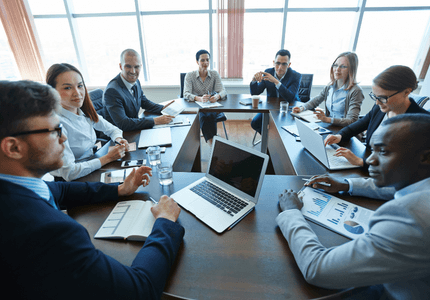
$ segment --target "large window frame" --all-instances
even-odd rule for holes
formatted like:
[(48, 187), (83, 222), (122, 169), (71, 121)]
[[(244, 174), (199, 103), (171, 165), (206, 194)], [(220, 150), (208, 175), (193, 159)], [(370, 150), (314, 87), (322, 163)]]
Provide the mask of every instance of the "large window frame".
[[(214, 34), (213, 24), (216, 12), (216, 0), (208, 0), (208, 9), (190, 10), (142, 11), (141, 0), (134, 0), (135, 6), (135, 12), (97, 13), (87, 13), (79, 14), (74, 12), (73, 4), (73, 0), (63, 0), (66, 12), (66, 14), (52, 14), (46, 15), (38, 14), (31, 16), (35, 19), (44, 19), (67, 18), (73, 41), (74, 48), (80, 69), (84, 77), (88, 77), (87, 63), (83, 54), (83, 49), (76, 20), (79, 18), (104, 17), (127, 16), (135, 16), (138, 29), (139, 37), (140, 53), (142, 57), (143, 66), (141, 76), (141, 80), (146, 82), (150, 80), (150, 76), (145, 48), (145, 38), (143, 34), (143, 30), (142, 17), (150, 15), (169, 15), (202, 14), (207, 15), (207, 20), (209, 24), (209, 51), (214, 54), (214, 47), (217, 47), (217, 38)], [(279, 47), (284, 49), (287, 26), (287, 19), (290, 12), (337, 12), (342, 11), (355, 13), (354, 29), (350, 39), (349, 51), (355, 51), (360, 37), (360, 30), (364, 15), (368, 12), (403, 11), (419, 11), (426, 10), (430, 11), (430, 6), (412, 6), (390, 7), (366, 7), (366, 0), (357, 0), (357, 7), (339, 7), (317, 8), (301, 8), (289, 7), (289, 1), (285, 0), (284, 7), (278, 8), (253, 8), (245, 9), (245, 14), (260, 13), (283, 13), (283, 26), (281, 35), (279, 38), (280, 43)], [(426, 36), (423, 37), (414, 68), (414, 71), (419, 75), (419, 79), (423, 79), (429, 66), (430, 60), (430, 47), (426, 41), (430, 38), (430, 23), (426, 31)], [(210, 67), (217, 65), (216, 56), (213, 56)]]

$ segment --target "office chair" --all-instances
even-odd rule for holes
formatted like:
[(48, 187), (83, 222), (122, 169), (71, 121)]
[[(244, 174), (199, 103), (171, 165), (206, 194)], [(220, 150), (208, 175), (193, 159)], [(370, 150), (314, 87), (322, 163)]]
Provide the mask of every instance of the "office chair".
[[(222, 122), (223, 127), (225, 135), (225, 137), (228, 141), (228, 137), (224, 121), (228, 120), (227, 119), (224, 113), (220, 112), (222, 113), (218, 113), (218, 115), (216, 119), (216, 122)], [(184, 82), (186, 74), (187, 73), (180, 73), (180, 98), (184, 98), (183, 92), (184, 88)]]
[[(299, 97), (301, 102), (306, 102), (310, 100), (310, 97), (313, 79), (313, 74), (302, 74), (301, 77), (298, 94)], [(256, 143), (255, 141), (257, 134), (257, 132), (255, 132), (252, 142), (253, 147), (254, 146), (258, 145), (261, 141), (262, 140), (258, 140)]]
[(421, 96), (416, 94), (410, 93), (409, 96), (411, 98), (417, 103), (419, 107), (424, 107), (424, 106), (427, 102), (429, 99), (429, 97), (427, 96)]
[[(104, 108), (102, 100), (103, 98), (103, 90), (101, 89), (96, 89), (88, 92), (91, 100), (95, 109), (96, 109), (97, 114), (103, 117), (104, 117)], [(97, 130), (95, 130), (97, 138), (97, 142), (100, 141), (102, 145), (103, 145), (110, 140), (110, 137), (109, 137), (102, 132)]]

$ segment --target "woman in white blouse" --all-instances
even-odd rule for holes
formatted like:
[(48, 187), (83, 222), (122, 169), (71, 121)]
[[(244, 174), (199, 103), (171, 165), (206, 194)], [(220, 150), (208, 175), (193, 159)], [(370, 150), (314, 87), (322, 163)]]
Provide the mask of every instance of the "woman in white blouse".
[[(65, 143), (65, 147), (63, 159), (63, 165), (60, 169), (50, 172), (52, 176), (61, 177), (66, 181), (70, 181), (87, 175), (95, 170), (100, 169), (103, 165), (123, 157), (128, 147), (128, 142), (122, 136), (122, 131), (107, 121), (101, 116), (97, 114), (87, 91), (82, 75), (79, 70), (70, 64), (63, 63), (52, 65), (48, 70), (46, 78), (46, 83), (56, 89), (60, 95), (62, 108), (60, 116), (63, 127), (63, 131), (66, 135), (68, 139)], [(112, 148), (106, 155), (102, 157), (80, 162), (75, 161), (86, 159), (93, 155), (93, 151), (96, 141), (96, 134), (94, 129), (101, 131), (119, 144)]]

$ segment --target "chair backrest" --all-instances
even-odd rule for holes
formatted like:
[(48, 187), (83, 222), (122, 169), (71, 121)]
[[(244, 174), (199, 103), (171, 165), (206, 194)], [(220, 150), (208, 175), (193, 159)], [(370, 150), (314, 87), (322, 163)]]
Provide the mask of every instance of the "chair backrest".
[(302, 74), (301, 80), (299, 88), (299, 93), (298, 91), (299, 97), (301, 102), (306, 102), (310, 100), (310, 97), (313, 79), (313, 74)]
[(421, 96), (417, 94), (410, 93), (409, 96), (411, 98), (418, 104), (418, 106), (422, 107), (426, 104), (429, 99), (429, 97), (427, 96)]
[(187, 73), (180, 73), (180, 98), (183, 98), (184, 82), (186, 74)]
[(96, 90), (89, 91), (89, 95), (94, 107), (99, 115), (103, 116), (103, 104), (102, 100), (103, 96), (103, 90), (101, 89), (94, 89)]

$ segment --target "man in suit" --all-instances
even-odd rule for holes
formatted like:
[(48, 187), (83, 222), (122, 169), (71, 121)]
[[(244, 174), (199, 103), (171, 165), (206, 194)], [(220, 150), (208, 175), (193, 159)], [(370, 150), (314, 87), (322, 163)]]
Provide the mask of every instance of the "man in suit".
[(115, 78), (111, 80), (105, 89), (103, 95), (104, 115), (107, 120), (124, 131), (138, 130), (151, 128), (155, 125), (168, 123), (172, 120), (173, 116), (163, 115), (154, 118), (150, 117), (139, 118), (139, 109), (141, 108), (150, 113), (159, 114), (165, 106), (154, 103), (147, 99), (142, 90), (140, 83), (138, 79), (142, 65), (141, 59), (139, 53), (132, 49), (126, 49), (121, 53), (119, 66), (121, 71)]
[[(371, 139), (372, 153), (367, 159), (369, 166), (369, 174), (374, 181), (376, 187), (393, 187), (396, 191), (393, 199), (379, 207), (369, 221), (369, 233), (337, 247), (325, 248), (308, 225), (300, 211), (303, 205), (296, 193), (290, 190), (279, 196), (279, 204), (282, 211), (276, 220), (289, 245), (299, 267), (308, 283), (331, 289), (366, 286), (371, 286), (354, 299), (429, 299), (430, 272), (430, 140), (427, 135), (430, 130), (430, 116), (426, 114), (402, 114), (388, 119), (376, 130)], [(319, 181), (326, 181), (320, 177), (313, 180), (312, 186), (321, 187)], [(376, 190), (365, 184), (368, 196), (372, 196)]]
[[(277, 52), (275, 56), (275, 60), (273, 61), (274, 67), (267, 69), (263, 72), (257, 72), (253, 77), (250, 86), (251, 95), (260, 95), (266, 88), (268, 97), (279, 97), (289, 102), (300, 101), (298, 94), (301, 78), (302, 75), (290, 68), (291, 62), (291, 55), (289, 51), (282, 49)], [(251, 123), (252, 128), (261, 134), (262, 120), (262, 114), (257, 114), (253, 119)]]
[(123, 265), (95, 248), (85, 228), (58, 209), (106, 201), (117, 201), (119, 196), (125, 196), (134, 193), (140, 185), (145, 186), (149, 183), (150, 168), (142, 167), (132, 172), (121, 185), (113, 184), (73, 182), (46, 182), (41, 179), (44, 174), (62, 166), (62, 158), (66, 137), (62, 132), (58, 115), (60, 99), (58, 92), (49, 86), (29, 81), (8, 82), (3, 80), (0, 84), (0, 223), (2, 230), (0, 241), (1, 250), (0, 259), (0, 271), (3, 275), (1, 283), (2, 290), (11, 290), (13, 299), (159, 299), (163, 290), (168, 275), (184, 235), (184, 229), (176, 221), (180, 212), (178, 205), (171, 198), (162, 196), (158, 204), (151, 209), (156, 220), (152, 232), (139, 252), (130, 267)]

